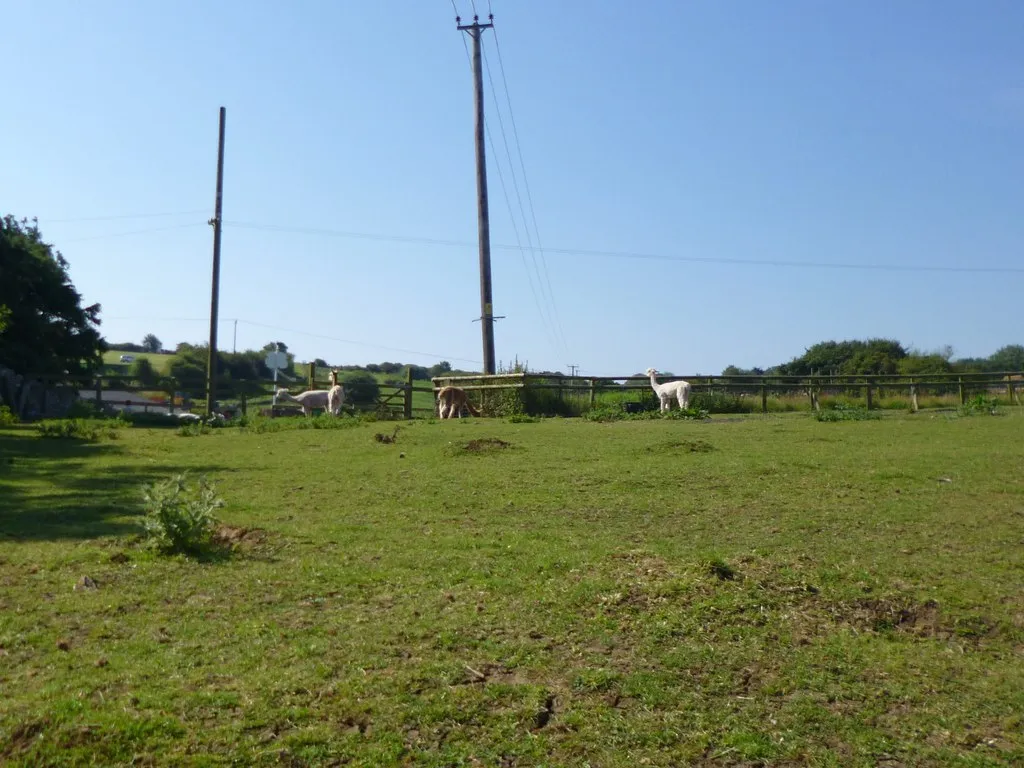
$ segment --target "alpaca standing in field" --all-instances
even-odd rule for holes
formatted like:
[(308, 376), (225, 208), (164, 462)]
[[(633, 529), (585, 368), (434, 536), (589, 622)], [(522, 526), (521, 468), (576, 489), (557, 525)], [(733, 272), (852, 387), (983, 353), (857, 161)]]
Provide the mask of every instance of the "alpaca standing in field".
[(279, 388), (276, 393), (278, 399), (299, 403), (305, 416), (311, 415), (314, 408), (328, 409), (328, 404), (329, 390), (310, 390), (303, 392), (298, 395), (291, 395), (285, 388)]
[(461, 418), (464, 406), (473, 416), (481, 416), (480, 412), (469, 402), (466, 392), (460, 388), (449, 386), (444, 386), (438, 392), (439, 415), (441, 419), (457, 417)]
[(687, 381), (680, 380), (659, 384), (656, 379), (657, 370), (649, 367), (645, 372), (650, 378), (652, 387), (659, 399), (661, 413), (670, 410), (672, 397), (675, 397), (678, 401), (680, 408), (684, 410), (688, 407), (688, 403), (691, 386)]
[(327, 410), (334, 416), (339, 416), (341, 409), (344, 402), (345, 395), (343, 387), (338, 382), (338, 371), (332, 369), (331, 374), (331, 383), (332, 385), (328, 391), (328, 399)]

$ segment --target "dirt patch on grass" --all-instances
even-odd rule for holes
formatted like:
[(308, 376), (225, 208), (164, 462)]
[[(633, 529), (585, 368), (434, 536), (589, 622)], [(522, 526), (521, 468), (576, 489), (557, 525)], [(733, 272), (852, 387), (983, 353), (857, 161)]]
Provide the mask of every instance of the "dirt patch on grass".
[(269, 537), (265, 530), (257, 528), (244, 528), (221, 524), (215, 530), (213, 536), (213, 543), (218, 546), (226, 548), (244, 550), (256, 548), (266, 543)]
[(0, 757), (8, 758), (27, 751), (49, 723), (41, 721), (32, 721), (16, 726), (7, 741), (0, 750)]
[(503, 440), (496, 438), (482, 438), (472, 440), (466, 443), (464, 447), (465, 451), (470, 452), (481, 453), (497, 451), (510, 448), (511, 444)]
[(854, 601), (830, 604), (826, 606), (826, 611), (837, 624), (852, 626), (861, 630), (869, 630), (877, 632), (898, 631), (925, 637), (950, 637), (953, 633), (952, 627), (942, 622), (938, 605), (934, 600), (918, 604), (911, 601), (891, 598), (866, 598)]
[(716, 450), (714, 446), (706, 441), (697, 439), (699, 440), (676, 440), (663, 442), (648, 446), (645, 450), (646, 453), (658, 454), (681, 453), (708, 453)]

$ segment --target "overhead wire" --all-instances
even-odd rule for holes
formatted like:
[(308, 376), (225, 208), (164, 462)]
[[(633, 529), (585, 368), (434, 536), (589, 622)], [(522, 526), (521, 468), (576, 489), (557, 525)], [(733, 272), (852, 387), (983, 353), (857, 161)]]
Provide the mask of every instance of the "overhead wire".
[[(542, 308), (544, 300), (542, 276), (538, 266), (534, 247), (519, 187), (503, 121), (497, 101), (497, 94), (486, 55), (482, 56), (487, 72), (491, 88), (492, 101), (494, 104), (501, 136), (504, 146), (512, 181), (513, 188), (518, 202), (531, 261), (541, 288), (541, 300), (537, 301), (538, 309), (543, 324), (550, 324), (556, 341), (556, 347), (560, 344), (563, 350), (568, 351), (563, 337), (559, 336), (556, 330), (557, 326), (549, 318), (553, 318), (553, 304), (547, 308), (547, 319)], [(487, 130), (502, 186), (518, 245), (522, 248), (515, 214), (510, 202), (501, 169), (501, 162), (493, 145), (488, 124)], [(530, 286), (533, 292), (533, 281), (523, 253), (523, 260)]]
[[(979, 266), (969, 267), (935, 265), (893, 264), (813, 261), (677, 255), (638, 252), (599, 250), (593, 249), (547, 247), (545, 252), (558, 255), (675, 262), (781, 268), (809, 268), (906, 272), (1024, 274), (1024, 268)], [(224, 221), (225, 225), (243, 229), (346, 238), (425, 245), (443, 247), (478, 247), (473, 241), (369, 233), (234, 221)], [(519, 246), (510, 244), (492, 243), (492, 249), (518, 250)]]
[(542, 245), (530, 188), (523, 158), (521, 144), (519, 137), (503, 62), (496, 25), (492, 30), (504, 89), (509, 110), (510, 121), (519, 159), (528, 204), (540, 254), (541, 264), (558, 329), (564, 341), (564, 333), (554, 296), (547, 267), (545, 254)]
[(183, 224), (113, 233), (109, 233), (68, 239), (62, 239), (62, 243), (72, 243), (121, 237), (140, 234), (147, 234), (188, 228), (202, 226), (206, 226), (208, 222), (189, 222)]
[[(545, 316), (541, 300), (538, 296), (521, 241), (519, 229), (509, 197), (502, 170), (494, 144), (489, 122), (485, 119), (484, 124), (485, 130), (495, 161), (495, 166), (514, 232), (530, 291), (537, 309), (540, 321), (550, 341), (553, 336), (549, 326), (550, 322)], [(468, 63), (472, 71), (472, 60), (464, 34), (462, 38)], [(492, 80), (492, 99), (494, 97)], [(557, 339), (553, 344), (557, 348)], [(502, 133), (504, 137), (504, 129), (502, 125)], [(524, 217), (524, 226), (527, 224)], [(510, 169), (512, 167), (510, 159)]]
[(47, 224), (58, 223), (73, 223), (95, 221), (154, 218), (193, 215), (203, 213), (207, 213), (209, 209), (195, 209), (186, 211), (153, 213), (112, 215), (84, 217), (45, 219)]
[[(220, 318), (218, 324), (231, 323), (237, 323), (291, 334), (316, 338), (342, 343), (421, 356), (439, 360), (446, 359), (450, 361), (456, 361), (484, 365), (481, 361), (453, 356), (395, 347), (379, 344), (347, 339), (295, 329), (239, 318)], [(209, 318), (178, 318), (143, 316), (110, 316), (102, 319), (109, 320), (131, 320), (153, 322), (196, 322), (209, 323)]]

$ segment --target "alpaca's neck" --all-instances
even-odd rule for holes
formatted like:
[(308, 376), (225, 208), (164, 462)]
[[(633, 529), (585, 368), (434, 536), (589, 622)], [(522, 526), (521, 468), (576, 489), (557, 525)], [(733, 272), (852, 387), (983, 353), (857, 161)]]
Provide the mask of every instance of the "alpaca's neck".
[(656, 390), (658, 389), (659, 385), (656, 379), (656, 376), (653, 372), (650, 376), (650, 379), (652, 387)]

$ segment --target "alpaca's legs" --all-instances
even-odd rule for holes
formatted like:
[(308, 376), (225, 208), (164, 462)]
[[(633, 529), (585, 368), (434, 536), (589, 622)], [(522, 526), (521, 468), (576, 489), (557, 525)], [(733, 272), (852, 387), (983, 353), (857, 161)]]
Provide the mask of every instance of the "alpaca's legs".
[(686, 393), (685, 389), (681, 388), (677, 392), (677, 397), (679, 405), (682, 410), (686, 410), (687, 406), (687, 400)]

